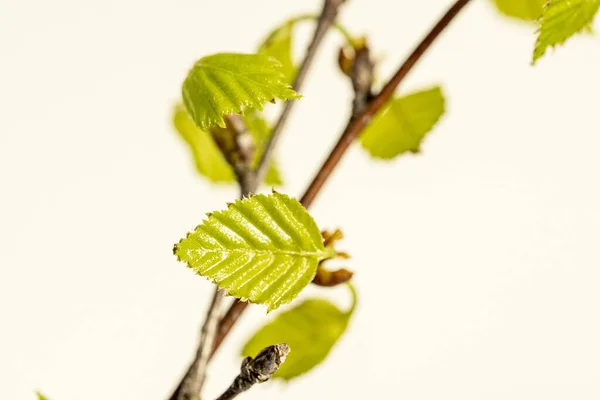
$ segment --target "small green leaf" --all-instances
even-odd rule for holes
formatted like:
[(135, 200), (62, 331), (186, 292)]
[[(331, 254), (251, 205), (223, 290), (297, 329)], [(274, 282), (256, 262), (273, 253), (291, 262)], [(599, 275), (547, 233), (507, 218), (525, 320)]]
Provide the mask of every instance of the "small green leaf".
[(391, 159), (405, 152), (419, 152), (421, 142), (426, 134), (434, 127), (444, 112), (444, 98), (440, 86), (422, 91), (403, 97), (393, 99), (376, 115), (371, 123), (365, 130), (361, 136), (362, 145), (374, 158)]
[(196, 273), (208, 278), (230, 294), (242, 300), (265, 305), (271, 311), (293, 300), (305, 286), (309, 284), (315, 275), (319, 261), (333, 257), (336, 253), (331, 249), (325, 248), (321, 234), (314, 220), (298, 201), (283, 194), (274, 192), (270, 195), (257, 194), (230, 204), (226, 210), (207, 214), (208, 218), (191, 233), (174, 246), (174, 252), (180, 261), (186, 262)]
[(38, 391), (37, 390), (36, 394), (38, 398), (38, 400), (48, 400), (47, 397), (46, 397)]
[(225, 127), (223, 116), (229, 114), (242, 114), (251, 109), (262, 110), (262, 105), (277, 98), (283, 100), (295, 99), (300, 97), (288, 84), (280, 62), (275, 58), (260, 54), (248, 54), (220, 53), (205, 57), (196, 62), (190, 71), (182, 86), (182, 94), (184, 103), (193, 120), (200, 128), (205, 130), (214, 125)]
[(187, 112), (182, 104), (175, 105), (173, 116), (173, 123), (176, 130), (189, 145), (194, 158), (197, 171), (208, 179), (213, 182), (232, 183), (236, 180), (232, 168), (228, 163), (214, 141), (210, 134), (198, 128)]
[(282, 26), (277, 28), (269, 34), (267, 38), (261, 45), (259, 49), (259, 53), (265, 55), (274, 57), (282, 63), (282, 71), (287, 78), (287, 83), (292, 83), (296, 74), (296, 68), (294, 65), (292, 58), (292, 33), (293, 23), (287, 23)]
[[(347, 328), (354, 306), (347, 312), (343, 312), (330, 302), (322, 299), (310, 299), (295, 307), (280, 314), (272, 321), (264, 326), (247, 342), (242, 351), (242, 356), (254, 356), (263, 348), (273, 343), (287, 343), (291, 349), (286, 361), (274, 375), (274, 377), (289, 380), (309, 371), (324, 361), (330, 351)], [(353, 290), (353, 301), (356, 302), (356, 296)]]
[(542, 14), (542, 9), (546, 0), (493, 0), (498, 9), (503, 13), (508, 16), (525, 20), (532, 21), (538, 19)]
[[(236, 179), (232, 168), (226, 160), (210, 134), (196, 126), (182, 104), (176, 104), (173, 113), (173, 123), (176, 130), (189, 145), (195, 161), (197, 171), (211, 181), (217, 183), (234, 183)], [(255, 112), (245, 116), (245, 121), (256, 142), (255, 165), (258, 161), (258, 157), (263, 151), (270, 133), (270, 128), (265, 120)], [(274, 160), (267, 171), (265, 183), (270, 186), (283, 185), (283, 179)]]
[(538, 32), (538, 37), (535, 46), (533, 57), (533, 64), (546, 53), (547, 48), (562, 44), (568, 39), (575, 34), (584, 31), (591, 31), (591, 25), (597, 12), (600, 7), (600, 0), (549, 0), (544, 7)]

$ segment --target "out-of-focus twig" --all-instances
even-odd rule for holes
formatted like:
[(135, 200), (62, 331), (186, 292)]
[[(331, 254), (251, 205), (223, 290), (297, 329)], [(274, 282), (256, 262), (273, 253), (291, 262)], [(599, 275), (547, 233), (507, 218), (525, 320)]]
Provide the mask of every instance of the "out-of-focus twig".
[[(325, 0), (323, 8), (320, 15), (311, 41), (299, 68), (292, 86), (295, 91), (300, 92), (310, 67), (323, 40), (327, 32), (334, 24), (339, 8), (345, 0)], [(275, 146), (282, 132), (290, 114), (296, 102), (295, 100), (284, 102), (282, 110), (274, 126), (264, 151), (256, 169), (256, 179), (261, 182), (266, 172), (271, 160)]]

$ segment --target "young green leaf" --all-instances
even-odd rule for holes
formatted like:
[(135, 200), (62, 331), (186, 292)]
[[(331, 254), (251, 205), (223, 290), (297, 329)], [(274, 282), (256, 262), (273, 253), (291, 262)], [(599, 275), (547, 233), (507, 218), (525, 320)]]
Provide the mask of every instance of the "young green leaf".
[(374, 158), (391, 159), (405, 152), (419, 152), (421, 142), (426, 134), (434, 127), (444, 112), (444, 99), (440, 86), (412, 94), (407, 96), (391, 100), (374, 118), (370, 125), (366, 128), (361, 136), (361, 144)]
[(508, 16), (531, 21), (538, 19), (542, 14), (542, 9), (546, 0), (493, 0), (497, 8), (503, 13)]
[(265, 55), (274, 57), (282, 63), (282, 71), (288, 79), (288, 83), (292, 83), (295, 77), (296, 71), (292, 58), (292, 29), (294, 24), (290, 22), (282, 26), (277, 28), (269, 34), (267, 38), (261, 45), (259, 49), (259, 53)]
[(227, 290), (229, 294), (246, 301), (266, 305), (269, 312), (293, 300), (315, 275), (319, 261), (333, 257), (336, 251), (324, 247), (322, 236), (314, 220), (298, 201), (283, 194), (274, 192), (270, 195), (257, 194), (230, 204), (226, 210), (208, 214), (208, 218), (174, 247), (174, 252), (180, 261), (186, 262), (196, 273), (212, 280), (219, 288)]
[[(288, 380), (310, 371), (324, 360), (346, 329), (353, 311), (354, 304), (348, 312), (343, 312), (330, 302), (322, 299), (310, 299), (295, 307), (280, 314), (272, 321), (264, 326), (247, 342), (242, 351), (242, 356), (254, 356), (263, 348), (273, 343), (287, 343), (292, 350), (287, 357), (286, 361), (274, 375), (274, 377)], [(356, 296), (353, 290), (353, 302), (356, 303)]]
[(533, 64), (546, 53), (547, 48), (562, 44), (573, 35), (582, 31), (590, 31), (593, 20), (600, 7), (600, 0), (549, 0), (544, 7), (538, 32), (538, 37), (535, 45), (533, 57)]
[[(194, 158), (197, 171), (211, 181), (217, 183), (234, 183), (236, 179), (233, 170), (214, 141), (210, 133), (205, 132), (196, 126), (182, 104), (176, 104), (173, 113), (173, 123), (176, 130), (188, 144)], [(258, 157), (263, 151), (270, 133), (270, 128), (265, 120), (256, 112), (245, 115), (246, 126), (252, 134), (256, 142), (255, 165), (258, 161)], [(274, 160), (266, 172), (265, 183), (270, 186), (283, 185), (283, 180)]]
[(229, 114), (243, 114), (249, 109), (256, 109), (261, 110), (264, 103), (277, 99), (286, 100), (295, 99), (301, 97), (287, 84), (287, 78), (282, 70), (282, 64), (275, 58), (260, 54), (248, 54), (220, 53), (205, 57), (196, 62), (190, 71), (182, 86), (182, 93), (185, 106), (195, 123), (202, 129), (207, 129), (215, 124), (225, 128), (223, 116)]
[(38, 400), (48, 400), (45, 396), (38, 391), (37, 390), (36, 394), (38, 398)]

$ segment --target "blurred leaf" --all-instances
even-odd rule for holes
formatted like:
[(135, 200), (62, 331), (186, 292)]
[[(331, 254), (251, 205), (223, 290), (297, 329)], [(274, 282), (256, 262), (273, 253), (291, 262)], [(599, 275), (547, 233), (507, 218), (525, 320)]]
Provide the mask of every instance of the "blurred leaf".
[(330, 302), (322, 299), (310, 299), (293, 308), (281, 313), (273, 320), (264, 326), (247, 342), (242, 351), (242, 356), (254, 356), (263, 348), (273, 343), (285, 343), (290, 346), (291, 351), (286, 361), (273, 376), (287, 380), (294, 378), (309, 371), (324, 361), (330, 351), (345, 331), (355, 307), (356, 295), (352, 288), (353, 304), (349, 312), (343, 312)]
[(282, 71), (285, 75), (288, 83), (292, 83), (296, 74), (296, 68), (292, 59), (292, 29), (294, 24), (290, 22), (272, 31), (267, 38), (261, 45), (259, 49), (259, 53), (265, 55), (274, 57), (282, 63)]
[(546, 53), (547, 48), (562, 44), (568, 39), (575, 34), (584, 31), (591, 31), (591, 25), (600, 6), (600, 0), (549, 0), (545, 6), (540, 21), (539, 34), (536, 42), (533, 57), (533, 64)]
[(265, 305), (271, 311), (293, 300), (315, 275), (319, 261), (332, 257), (336, 252), (324, 247), (321, 234), (315, 222), (302, 205), (298, 201), (283, 194), (274, 192), (270, 195), (257, 194), (230, 204), (226, 210), (207, 214), (208, 218), (191, 233), (174, 246), (174, 252), (180, 261), (186, 262), (198, 274), (208, 278), (230, 294), (242, 300)]
[(38, 400), (48, 400), (47, 397), (46, 397), (38, 391), (37, 393), (36, 391), (36, 394), (38, 398)]
[(503, 13), (508, 16), (531, 21), (538, 19), (542, 14), (542, 9), (546, 0), (493, 0), (498, 9)]
[(288, 84), (282, 69), (282, 64), (274, 58), (260, 54), (250, 54), (218, 53), (201, 59), (194, 64), (183, 84), (182, 89), (183, 100), (187, 110), (194, 121), (201, 129), (207, 129), (215, 124), (225, 128), (223, 116), (229, 114), (242, 114), (251, 109), (262, 110), (262, 105), (277, 98), (283, 100), (295, 99), (300, 97)]
[(421, 142), (426, 134), (434, 127), (444, 112), (444, 99), (440, 86), (414, 93), (404, 97), (392, 99), (381, 111), (377, 113), (370, 125), (366, 128), (361, 136), (362, 145), (373, 157), (387, 159), (391, 159), (406, 152), (419, 152)]
[(197, 171), (203, 176), (214, 182), (234, 183), (236, 179), (232, 168), (228, 163), (214, 141), (210, 134), (198, 128), (181, 103), (175, 106), (173, 117), (173, 123), (176, 130), (189, 145), (195, 161)]

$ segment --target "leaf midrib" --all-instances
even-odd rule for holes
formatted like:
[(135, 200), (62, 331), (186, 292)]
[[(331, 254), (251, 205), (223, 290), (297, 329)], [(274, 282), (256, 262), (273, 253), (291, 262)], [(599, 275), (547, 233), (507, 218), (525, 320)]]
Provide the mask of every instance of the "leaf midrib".
[(299, 257), (304, 257), (308, 258), (313, 257), (320, 258), (324, 257), (328, 254), (325, 250), (321, 250), (312, 252), (308, 251), (278, 250), (266, 250), (238, 248), (239, 249), (200, 249), (199, 251), (203, 253), (216, 253), (221, 254), (240, 253), (257, 254), (280, 255), (285, 255)]

